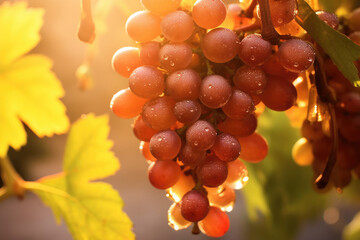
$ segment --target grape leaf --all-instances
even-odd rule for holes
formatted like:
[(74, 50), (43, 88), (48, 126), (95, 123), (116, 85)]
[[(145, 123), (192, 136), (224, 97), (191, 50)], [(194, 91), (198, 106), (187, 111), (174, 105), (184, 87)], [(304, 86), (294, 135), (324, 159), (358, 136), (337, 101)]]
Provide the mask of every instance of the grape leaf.
[(298, 14), (296, 20), (307, 32), (323, 49), (330, 57), (336, 65), (346, 78), (352, 82), (355, 86), (359, 86), (360, 82), (359, 80), (358, 71), (353, 62), (360, 58), (360, 46), (351, 41), (348, 37), (333, 29), (328, 25), (324, 22), (318, 18), (316, 14), (307, 3), (303, 0), (298, 0)]
[(109, 133), (108, 120), (107, 116), (97, 117), (90, 114), (75, 122), (70, 131), (65, 152), (64, 161), (64, 172), (56, 175), (43, 178), (36, 182), (28, 182), (26, 188), (32, 190), (41, 198), (43, 202), (51, 207), (58, 222), (63, 218), (67, 225), (71, 234), (75, 240), (91, 239), (92, 240), (129, 240), (135, 238), (131, 230), (132, 224), (126, 213), (122, 211), (123, 203), (119, 195), (109, 184), (101, 182), (88, 182), (91, 180), (97, 180), (108, 176), (115, 173), (119, 168), (119, 162), (110, 150), (113, 142), (107, 139)]
[(23, 56), (25, 54), (37, 45), (40, 39), (39, 32), (42, 25), (43, 10), (39, 9), (28, 9), (25, 2), (10, 4), (7, 1), (0, 6), (0, 51), (1, 55), (0, 60), (0, 102), (2, 103), (0, 109), (0, 157), (4, 157), (7, 153), (9, 146), (17, 149), (26, 144), (26, 134), (22, 122), (28, 125), (31, 130), (39, 137), (50, 136), (63, 133), (67, 131), (69, 123), (68, 119), (65, 113), (65, 107), (59, 99), (64, 95), (64, 91), (58, 79), (51, 70), (52, 65), (51, 60), (44, 56), (35, 54)]
[(344, 228), (343, 233), (343, 240), (356, 240), (360, 239), (360, 211), (349, 224)]

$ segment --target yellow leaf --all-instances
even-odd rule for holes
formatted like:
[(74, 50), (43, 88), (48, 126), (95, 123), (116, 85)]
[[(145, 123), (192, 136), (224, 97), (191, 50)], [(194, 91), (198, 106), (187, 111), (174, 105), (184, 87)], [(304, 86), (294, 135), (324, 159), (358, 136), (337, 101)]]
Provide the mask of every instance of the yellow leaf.
[(5, 2), (0, 7), (0, 51), (1, 55), (0, 62), (0, 71), (6, 66), (29, 51), (37, 45), (40, 39), (39, 31), (43, 23), (42, 19), (43, 13), (43, 9), (28, 9), (25, 2), (19, 2), (11, 5), (9, 2)]
[(108, 118), (105, 116), (95, 118), (93, 114), (84, 115), (82, 119), (74, 123), (69, 134), (65, 153), (64, 166), (64, 172), (67, 177), (71, 177), (72, 180), (83, 181), (96, 180), (114, 174), (119, 168), (119, 162), (112, 152), (110, 150), (113, 144), (107, 137), (109, 133), (109, 126), (107, 128)]
[(69, 124), (65, 107), (59, 99), (64, 95), (63, 89), (58, 79), (51, 70), (52, 64), (50, 60), (44, 56), (35, 54), (23, 56), (27, 51), (32, 49), (39, 41), (39, 31), (42, 24), (43, 10), (27, 9), (24, 2), (14, 4), (10, 4), (6, 2), (0, 6), (0, 51), (1, 55), (0, 60), (0, 104), (0, 157), (6, 156), (9, 145), (16, 149), (26, 144), (26, 133), (22, 125), (23, 121), (39, 137), (49, 136), (66, 132)]
[(51, 207), (58, 222), (62, 219), (67, 223), (70, 232), (75, 240), (130, 240), (135, 239), (134, 235), (131, 230), (132, 224), (126, 213), (122, 211), (123, 203), (119, 195), (109, 184), (101, 182), (89, 182), (89, 180), (93, 180), (109, 176), (119, 169), (119, 162), (110, 150), (112, 146), (112, 142), (107, 139), (109, 132), (108, 121), (108, 117), (95, 117), (91, 114), (76, 122), (72, 127), (70, 131), (65, 152), (64, 167), (64, 172), (53, 176), (45, 178), (37, 182), (27, 182), (25, 188), (32, 190), (41, 198), (43, 202)]

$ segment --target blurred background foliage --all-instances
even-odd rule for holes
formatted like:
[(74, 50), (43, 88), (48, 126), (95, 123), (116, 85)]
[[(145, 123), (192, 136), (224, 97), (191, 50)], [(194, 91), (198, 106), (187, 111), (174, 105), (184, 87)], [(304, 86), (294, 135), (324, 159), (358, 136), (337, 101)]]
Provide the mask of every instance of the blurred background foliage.
[[(67, 112), (72, 122), (84, 113), (109, 114), (111, 130), (110, 136), (115, 142), (114, 152), (120, 160), (122, 166), (120, 172), (107, 180), (120, 192), (125, 204), (125, 210), (134, 223), (134, 231), (138, 239), (210, 239), (205, 236), (192, 236), (189, 230), (176, 232), (167, 226), (167, 210), (171, 203), (166, 199), (164, 191), (153, 189), (147, 179), (147, 165), (137, 148), (138, 142), (133, 135), (131, 127), (132, 120), (121, 120), (112, 115), (108, 106), (112, 95), (121, 89), (127, 87), (127, 80), (118, 76), (111, 68), (111, 56), (119, 47), (135, 45), (125, 33), (124, 27), (127, 17), (142, 8), (140, 1), (118, 0), (98, 0), (92, 2), (100, 7), (94, 13), (97, 22), (97, 37), (93, 47), (77, 41), (76, 34), (80, 11), (80, 1), (66, 0), (28, 0), (29, 6), (45, 8), (44, 26), (41, 31), (42, 39), (40, 44), (34, 51), (48, 56), (54, 60), (54, 70), (64, 86), (66, 94), (63, 100), (67, 108)], [(237, 193), (237, 202), (233, 211), (230, 215), (231, 224), (230, 231), (221, 239), (238, 239), (315, 240), (322, 239), (333, 240), (342, 239), (343, 228), (350, 232), (346, 240), (360, 240), (359, 233), (352, 229), (360, 226), (360, 220), (350, 229), (346, 227), (360, 209), (360, 180), (355, 180), (340, 194), (335, 191), (322, 194), (316, 192), (312, 186), (313, 176), (311, 167), (301, 167), (295, 164), (291, 156), (291, 148), (300, 136), (298, 129), (291, 126), (285, 114), (267, 110), (260, 118), (258, 131), (265, 136), (269, 144), (269, 155), (262, 163), (248, 165), (250, 180), (246, 187)], [(71, 238), (65, 227), (58, 227), (49, 209), (45, 208), (35, 196), (30, 195), (20, 204), (17, 199), (8, 199), (0, 204), (0, 239), (13, 240), (26, 239), (43, 240), (41, 239), (66, 240)], [(11, 151), (10, 156), (24, 179), (33, 180), (46, 175), (58, 172), (62, 165), (62, 150), (65, 144), (66, 136), (58, 136), (51, 139), (39, 139), (28, 131), (29, 136), (28, 145), (17, 152)], [(351, 9), (360, 6), (360, 0), (319, 0), (320, 7), (332, 12), (341, 7), (340, 13), (344, 15)], [(90, 72), (87, 72), (91, 78), (93, 87), (83, 92), (79, 87), (75, 72), (84, 61), (89, 61)], [(234, 0), (226, 2), (238, 2)]]

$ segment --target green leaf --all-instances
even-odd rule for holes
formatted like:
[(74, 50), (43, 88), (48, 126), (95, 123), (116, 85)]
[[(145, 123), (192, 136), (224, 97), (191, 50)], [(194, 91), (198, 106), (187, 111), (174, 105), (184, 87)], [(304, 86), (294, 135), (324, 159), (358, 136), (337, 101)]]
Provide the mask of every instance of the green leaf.
[(37, 182), (27, 182), (25, 187), (35, 192), (42, 200), (47, 205), (51, 207), (58, 222), (63, 218), (66, 223), (70, 232), (75, 240), (104, 240), (129, 240), (135, 238), (131, 230), (132, 224), (127, 215), (122, 211), (123, 203), (117, 192), (109, 184), (101, 182), (88, 182), (92, 180), (103, 178), (115, 173), (119, 168), (119, 162), (110, 150), (112, 146), (112, 142), (107, 139), (109, 133), (108, 120), (106, 116), (99, 117), (95, 117), (91, 114), (84, 117), (76, 122), (72, 127), (69, 134), (65, 155), (64, 164), (64, 172), (59, 174), (41, 179)]
[(298, 0), (298, 10), (297, 21), (307, 32), (323, 49), (329, 56), (346, 78), (352, 82), (355, 86), (359, 86), (360, 82), (359, 80), (358, 71), (353, 62), (360, 58), (360, 47), (354, 43), (347, 37), (339, 32), (333, 29), (324, 22), (318, 18), (316, 14), (307, 3), (303, 0)]
[(360, 211), (349, 224), (344, 228), (343, 233), (343, 240), (356, 240), (360, 239)]

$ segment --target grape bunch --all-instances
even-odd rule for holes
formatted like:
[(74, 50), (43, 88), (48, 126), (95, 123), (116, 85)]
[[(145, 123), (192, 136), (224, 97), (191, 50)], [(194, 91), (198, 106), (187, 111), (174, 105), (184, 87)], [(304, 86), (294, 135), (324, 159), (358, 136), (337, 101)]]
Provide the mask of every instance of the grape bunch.
[[(135, 118), (132, 126), (134, 134), (140, 141), (141, 152), (149, 164), (148, 177), (151, 184), (156, 188), (166, 190), (168, 197), (174, 201), (168, 212), (169, 225), (176, 230), (187, 228), (193, 223), (193, 233), (201, 232), (212, 237), (219, 237), (225, 234), (229, 227), (229, 219), (226, 213), (232, 210), (235, 199), (235, 190), (242, 188), (249, 179), (244, 161), (251, 163), (258, 163), (266, 157), (268, 150), (267, 140), (257, 132), (257, 119), (266, 108), (276, 111), (293, 111), (296, 107), (303, 111), (304, 105), (308, 106), (309, 89), (307, 80), (314, 67), (316, 49), (304, 32), (294, 19), (297, 13), (297, 0), (268, 0), (250, 1), (248, 5), (234, 4), (225, 5), (222, 0), (141, 0), (145, 9), (131, 15), (126, 22), (126, 31), (136, 44), (132, 47), (121, 47), (113, 56), (112, 63), (114, 70), (122, 76), (128, 79), (129, 87), (116, 93), (111, 100), (111, 109), (120, 118)], [(359, 123), (355, 112), (342, 113), (345, 117), (352, 113), (355, 125)], [(331, 18), (325, 20), (331, 23)]]
[[(330, 107), (323, 103), (315, 91), (311, 87), (309, 93), (309, 102), (305, 105), (309, 105), (312, 110), (316, 107), (317, 111), (310, 111), (309, 116), (301, 123), (301, 130), (302, 138), (298, 140), (293, 149), (294, 160), (300, 165), (304, 166), (308, 165), (312, 165), (314, 172), (314, 178), (323, 179), (329, 183), (325, 189), (320, 192), (326, 192), (334, 187), (340, 192), (345, 187), (350, 184), (352, 177), (352, 172), (360, 179), (360, 90), (352, 85), (343, 75), (329, 57), (325, 55), (324, 69), (329, 87), (333, 92), (336, 99)], [(318, 16), (325, 22), (333, 28), (345, 34), (355, 43), (360, 45), (360, 8), (353, 11), (348, 19), (341, 25), (336, 15), (334, 14), (322, 11), (317, 12)], [(360, 59), (355, 62), (356, 67), (360, 70)], [(334, 159), (333, 163), (329, 164), (330, 159)]]

